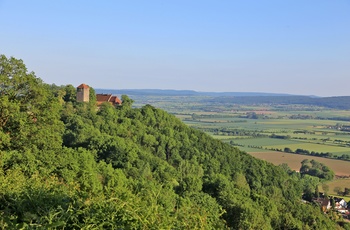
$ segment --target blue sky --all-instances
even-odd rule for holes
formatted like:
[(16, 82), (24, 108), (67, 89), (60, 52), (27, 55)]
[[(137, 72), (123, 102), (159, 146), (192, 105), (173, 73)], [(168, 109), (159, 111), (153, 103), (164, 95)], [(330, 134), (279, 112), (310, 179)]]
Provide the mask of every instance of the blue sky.
[(172, 0), (116, 1), (62, 0), (58, 1), (36, 0), (0, 0), (0, 53), (22, 59), (30, 70), (46, 82), (60, 85), (85, 83), (95, 88), (130, 89), (187, 89), (199, 91), (266, 92), (327, 96), (350, 95), (350, 0), (219, 0)]

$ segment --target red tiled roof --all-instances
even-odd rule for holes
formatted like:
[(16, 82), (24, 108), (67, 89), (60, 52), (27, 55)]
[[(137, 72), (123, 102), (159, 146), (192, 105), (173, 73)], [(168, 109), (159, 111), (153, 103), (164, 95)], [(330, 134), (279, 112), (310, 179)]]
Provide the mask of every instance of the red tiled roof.
[(112, 96), (112, 94), (96, 94), (96, 98), (98, 105), (103, 103), (104, 102), (109, 102), (113, 104), (120, 104), (122, 103), (120, 99), (116, 96)]
[(109, 102), (110, 99), (112, 95), (110, 94), (96, 94), (96, 100), (99, 102)]
[(122, 103), (120, 99), (116, 96), (112, 96), (110, 100), (111, 101), (114, 103), (119, 104), (121, 104)]
[(85, 84), (82, 84), (77, 87), (78, 88), (86, 89), (90, 87), (89, 86)]

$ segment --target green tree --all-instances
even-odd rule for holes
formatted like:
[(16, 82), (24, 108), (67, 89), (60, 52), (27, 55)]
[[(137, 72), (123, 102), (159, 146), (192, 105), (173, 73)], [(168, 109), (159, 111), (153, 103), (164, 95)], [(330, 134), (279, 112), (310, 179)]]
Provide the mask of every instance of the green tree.
[(293, 152), (290, 148), (286, 147), (284, 148), (284, 152), (291, 153)]
[(133, 104), (134, 100), (130, 99), (127, 95), (122, 95), (121, 98), (122, 102), (122, 106), (125, 108), (131, 108), (132, 104)]
[(50, 89), (49, 85), (43, 83), (41, 79), (37, 78), (33, 72), (28, 73), (27, 69), (22, 60), (18, 60), (13, 57), (9, 58), (1, 54), (0, 59), (0, 96), (1, 94), (0, 108), (1, 112), (0, 117), (0, 128), (3, 134), (1, 136), (3, 140), (0, 142), (3, 148), (12, 149), (19, 149), (32, 148), (47, 149), (60, 148), (62, 141), (61, 137), (63, 130), (63, 124), (59, 119), (59, 114), (61, 106), (58, 99)]
[(64, 88), (64, 93), (65, 91), (63, 98), (63, 99), (65, 102), (69, 102), (76, 103), (76, 95), (77, 89), (72, 85), (66, 85)]
[(289, 167), (287, 163), (283, 163), (278, 166), (280, 167), (286, 172), (289, 174), (292, 172), (291, 168)]
[(180, 194), (188, 193), (192, 193), (200, 191), (202, 188), (202, 183), (203, 170), (199, 164), (195, 161), (194, 162), (190, 162), (186, 160), (180, 162), (179, 169), (179, 185), (178, 190)]

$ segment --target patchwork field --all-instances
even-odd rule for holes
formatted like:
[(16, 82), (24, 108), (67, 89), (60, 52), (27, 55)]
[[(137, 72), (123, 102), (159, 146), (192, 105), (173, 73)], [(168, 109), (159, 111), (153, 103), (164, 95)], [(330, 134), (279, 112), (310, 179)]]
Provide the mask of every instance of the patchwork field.
[[(320, 152), (324, 153), (329, 152), (337, 156), (350, 153), (350, 149), (347, 145), (346, 147), (338, 144), (334, 141), (309, 140), (287, 139), (267, 138), (269, 137), (259, 138), (232, 138), (226, 136), (214, 135), (215, 138), (221, 139), (230, 140), (237, 145), (242, 147), (255, 146), (271, 150), (279, 149), (283, 151), (286, 147), (290, 148), (292, 151), (296, 151), (298, 149), (304, 149), (309, 151)], [(346, 142), (350, 140), (348, 136), (348, 138), (341, 141)], [(341, 140), (340, 138), (336, 140)]]
[[(183, 120), (188, 125), (212, 135), (215, 138), (220, 139), (246, 149), (254, 147), (259, 152), (261, 149), (282, 151), (287, 148), (294, 152), (298, 149), (302, 149), (311, 152), (320, 153), (330, 153), (333, 158), (343, 157), (341, 159), (347, 159), (342, 155), (348, 155), (350, 160), (350, 132), (344, 132), (338, 127), (345, 126), (350, 126), (350, 121), (340, 121), (332, 119), (314, 119), (315, 116), (319, 117), (334, 116), (338, 112), (342, 116), (350, 116), (350, 111), (337, 111), (332, 110), (328, 111), (269, 111), (264, 108), (265, 111), (259, 111), (254, 108), (257, 114), (255, 119), (250, 117), (251, 111), (246, 106), (245, 111), (205, 112), (201, 112), (185, 114), (177, 114), (177, 116)], [(277, 138), (271, 138), (274, 134)]]

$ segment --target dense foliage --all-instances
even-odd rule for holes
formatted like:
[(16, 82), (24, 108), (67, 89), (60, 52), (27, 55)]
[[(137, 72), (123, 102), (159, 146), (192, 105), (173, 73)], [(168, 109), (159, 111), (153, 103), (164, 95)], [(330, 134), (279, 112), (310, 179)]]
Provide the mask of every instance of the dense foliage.
[(45, 84), (32, 73), (28, 73), (22, 61), (1, 55), (0, 63), (0, 229), (7, 229), (143, 229), (335, 229), (340, 227), (321, 212), (318, 207), (301, 203), (300, 199), (303, 191), (316, 181), (311, 176), (303, 177), (296, 173), (289, 174), (282, 168), (254, 158), (229, 145), (214, 139), (202, 132), (190, 128), (173, 116), (150, 105), (146, 105), (141, 108), (133, 108), (131, 99), (126, 96), (122, 96), (123, 106), (114, 107), (106, 103), (97, 109), (93, 92), (89, 103), (77, 103), (75, 97), (75, 89), (72, 85), (58, 87)]

